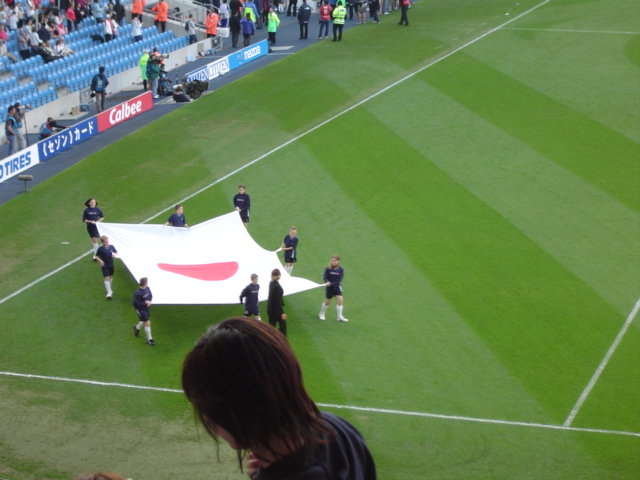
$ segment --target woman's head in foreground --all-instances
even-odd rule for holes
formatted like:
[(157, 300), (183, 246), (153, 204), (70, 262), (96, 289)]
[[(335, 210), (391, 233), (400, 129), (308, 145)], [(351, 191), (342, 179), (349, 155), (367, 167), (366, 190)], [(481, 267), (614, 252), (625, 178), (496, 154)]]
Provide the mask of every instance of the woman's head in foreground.
[(220, 436), (239, 452), (250, 451), (259, 456), (278, 459), (293, 453), (301, 461), (308, 456), (327, 433), (317, 408), (304, 388), (300, 365), (285, 337), (270, 325), (244, 317), (234, 317), (226, 320), (208, 330), (198, 341), (186, 358), (183, 366), (182, 381), (184, 391), (206, 429), (216, 441)]

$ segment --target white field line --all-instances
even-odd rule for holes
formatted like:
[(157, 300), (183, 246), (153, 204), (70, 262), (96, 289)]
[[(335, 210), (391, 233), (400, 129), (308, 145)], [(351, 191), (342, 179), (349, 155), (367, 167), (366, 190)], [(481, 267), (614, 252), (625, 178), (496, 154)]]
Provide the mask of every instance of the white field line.
[[(545, 0), (539, 4), (471, 40), (438, 58), (373, 94), (369, 96), (311, 128), (263, 154), (240, 167), (214, 181), (182, 199), (172, 204), (183, 203), (260, 161), (265, 158), (295, 142), (356, 108), (415, 76), (425, 70), (458, 52), (476, 43), (482, 39), (541, 7), (551, 0)], [(48, 273), (4, 298), (0, 299), (0, 304), (36, 285), (47, 278), (65, 268), (75, 263), (89, 253), (89, 252)], [(168, 210), (171, 207), (168, 207), (148, 218), (140, 223), (145, 224)]]
[[(584, 428), (539, 423), (504, 420), (440, 414), (424, 412), (418, 412), (389, 409), (332, 404), (328, 403), (318, 403), (319, 407), (326, 408), (347, 410), (363, 412), (437, 419), (451, 421), (497, 425), (538, 429), (545, 429), (552, 430), (625, 436), (640, 437), (640, 432), (633, 432), (604, 429)], [(105, 387), (111, 387), (162, 392), (183, 394), (182, 390), (178, 389), (155, 387), (79, 379), (0, 371), (0, 375), (13, 377), (46, 380), (51, 381), (68, 382)]]
[(626, 31), (618, 31), (596, 30), (567, 29), (539, 28), (513, 27), (509, 27), (504, 30), (523, 31), (537, 31), (541, 32), (564, 33), (596, 34), (615, 35), (636, 35), (640, 34), (640, 32)]
[(638, 299), (628, 316), (624, 324), (595, 371), (592, 377), (580, 396), (563, 424), (564, 427), (570, 427), (578, 413), (596, 384), (605, 368), (615, 352), (629, 328), (632, 322), (640, 309), (640, 299)]

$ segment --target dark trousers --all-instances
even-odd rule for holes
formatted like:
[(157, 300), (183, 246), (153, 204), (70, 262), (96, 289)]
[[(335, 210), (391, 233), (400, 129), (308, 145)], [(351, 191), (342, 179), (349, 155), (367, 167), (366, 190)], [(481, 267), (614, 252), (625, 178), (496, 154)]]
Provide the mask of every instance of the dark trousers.
[(401, 18), (399, 24), (401, 25), (403, 24), (407, 26), (409, 25), (409, 23), (407, 15), (408, 5), (401, 5)]
[(268, 32), (268, 40), (270, 45), (275, 45), (276, 43), (276, 32)]
[(289, 0), (287, 12), (287, 16), (292, 16), (290, 15), (296, 16), (297, 8), (297, 0)]
[(166, 28), (166, 21), (161, 21), (156, 20), (154, 23), (157, 29), (158, 29), (163, 33), (165, 32)]
[(239, 32), (231, 32), (232, 46), (232, 48), (237, 48), (238, 41), (239, 37)]
[(338, 24), (334, 23), (333, 26), (333, 41), (341, 41), (342, 38), (343, 24)]
[(300, 39), (307, 39), (308, 37), (308, 22), (303, 22), (299, 24), (300, 30)]
[(97, 92), (96, 90), (95, 94), (97, 111), (101, 113), (104, 109), (105, 103), (105, 92)]
[(251, 35), (249, 34), (243, 34), (244, 42), (244, 46), (249, 46), (250, 42)]
[(287, 335), (287, 325), (286, 320), (283, 320), (279, 314), (273, 314), (269, 312), (268, 313), (269, 323), (275, 328), (278, 323), (278, 327), (281, 333), (285, 336)]
[(328, 36), (329, 26), (329, 21), (327, 20), (320, 20), (320, 23), (319, 38), (323, 36), (322, 35), (323, 30), (325, 31), (324, 36), (326, 37)]

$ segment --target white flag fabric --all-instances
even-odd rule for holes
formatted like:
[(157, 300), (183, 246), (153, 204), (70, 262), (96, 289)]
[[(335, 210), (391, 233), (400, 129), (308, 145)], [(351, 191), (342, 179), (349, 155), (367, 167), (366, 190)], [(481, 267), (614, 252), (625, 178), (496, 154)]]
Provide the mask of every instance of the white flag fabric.
[(276, 253), (262, 248), (252, 238), (243, 224), (237, 210), (229, 213), (188, 228), (159, 225), (121, 224), (101, 222), (97, 224), (100, 234), (108, 236), (111, 244), (117, 249), (119, 257), (138, 281), (142, 277), (148, 277), (154, 304), (230, 304), (239, 303), (240, 292), (251, 282), (250, 275), (256, 273), (259, 277), (260, 290), (259, 301), (267, 300), (272, 269), (278, 268), (281, 272), (280, 283), (286, 296), (322, 286), (323, 285), (303, 278), (290, 276), (284, 269)]

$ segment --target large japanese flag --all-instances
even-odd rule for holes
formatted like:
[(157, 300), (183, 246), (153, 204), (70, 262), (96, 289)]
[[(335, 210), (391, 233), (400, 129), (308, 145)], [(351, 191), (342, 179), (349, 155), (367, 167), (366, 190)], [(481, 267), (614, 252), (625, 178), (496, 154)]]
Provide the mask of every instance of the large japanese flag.
[(117, 249), (119, 256), (135, 278), (148, 277), (154, 304), (238, 304), (240, 292), (250, 281), (251, 274), (258, 273), (260, 286), (260, 301), (267, 299), (272, 269), (279, 268), (282, 274), (280, 282), (286, 295), (316, 288), (322, 285), (303, 278), (290, 276), (284, 269), (276, 253), (262, 248), (251, 237), (244, 226), (237, 211), (227, 214), (188, 228), (180, 228), (158, 225), (120, 224), (102, 222), (97, 224), (100, 234), (108, 236), (112, 245)]

